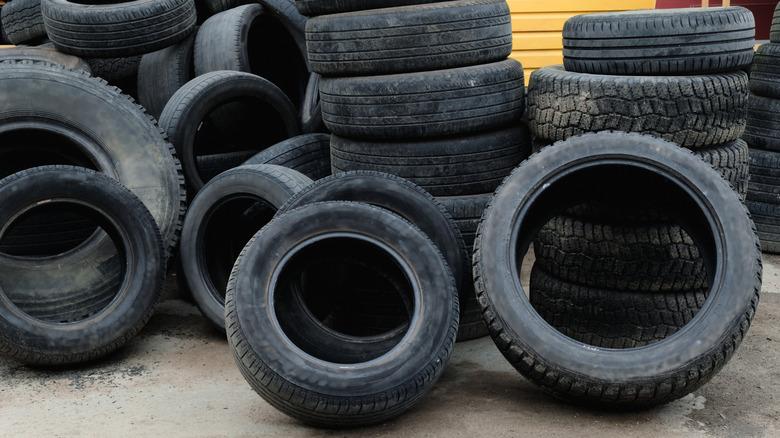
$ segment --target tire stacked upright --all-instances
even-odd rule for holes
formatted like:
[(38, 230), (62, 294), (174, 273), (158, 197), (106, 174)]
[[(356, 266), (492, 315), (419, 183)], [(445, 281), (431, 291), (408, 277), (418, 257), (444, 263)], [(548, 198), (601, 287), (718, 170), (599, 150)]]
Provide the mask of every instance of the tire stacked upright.
[[(751, 94), (748, 109), (747, 127), (743, 137), (750, 147), (750, 181), (746, 203), (756, 224), (763, 251), (771, 253), (780, 253), (780, 20), (775, 18), (771, 30), (770, 42), (762, 45), (757, 49), (751, 72), (750, 83)], [(775, 16), (780, 18), (780, 4), (775, 10)]]
[[(575, 16), (566, 22), (563, 33), (564, 65), (540, 69), (532, 74), (528, 94), (530, 127), (538, 144), (551, 144), (580, 134), (602, 131), (623, 131), (654, 135), (686, 148), (715, 168), (744, 199), (749, 174), (747, 144), (739, 138), (744, 131), (748, 96), (748, 76), (743, 70), (752, 62), (754, 38), (754, 18), (746, 8), (731, 8), (642, 11)], [(531, 272), (530, 298), (539, 313), (551, 324), (570, 337), (599, 347), (618, 348), (639, 347), (667, 337), (692, 319), (705, 300), (708, 282), (699, 246), (663, 205), (647, 203), (642, 193), (628, 186), (623, 200), (601, 199), (598, 194), (552, 218), (540, 231), (534, 243), (536, 261)]]
[[(530, 154), (530, 134), (520, 120), (525, 110), (523, 67), (516, 61), (507, 59), (512, 47), (511, 19), (508, 6), (504, 0), (463, 0), (444, 2), (427, 0), (349, 1), (303, 0), (295, 3), (304, 15), (322, 15), (308, 20), (306, 30), (308, 58), (311, 69), (322, 76), (319, 89), (324, 123), (331, 132), (331, 162), (334, 173), (356, 170), (372, 170), (398, 175), (415, 183), (429, 192), (448, 208), (461, 228), (470, 252), (477, 223), (492, 193), (513, 168)], [(459, 339), (470, 339), (486, 334), (473, 290), (461, 291), (461, 323)], [(470, 277), (463, 284), (472, 285)]]

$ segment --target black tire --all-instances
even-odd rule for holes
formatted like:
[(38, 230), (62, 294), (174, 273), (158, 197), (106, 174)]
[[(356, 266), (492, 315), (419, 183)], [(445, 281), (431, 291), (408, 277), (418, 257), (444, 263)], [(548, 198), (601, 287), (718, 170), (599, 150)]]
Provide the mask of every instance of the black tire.
[[(113, 230), (106, 230), (122, 242), (128, 275), (123, 275), (120, 292), (89, 316), (64, 324), (61, 313), (71, 314), (76, 303), (63, 300), (56, 305), (45, 301), (53, 299), (48, 295), (39, 295), (40, 291), (29, 291), (18, 298), (4, 289), (4, 299), (0, 300), (0, 353), (27, 364), (38, 365), (63, 365), (83, 362), (107, 355), (119, 348), (139, 332), (150, 318), (161, 293), (165, 275), (165, 254), (162, 240), (154, 219), (141, 201), (112, 178), (86, 169), (66, 166), (49, 166), (23, 171), (0, 181), (0, 191), (3, 204), (0, 215), (0, 223), (8, 224), (17, 213), (44, 202), (53, 202), (79, 206), (98, 216), (100, 221)], [(32, 310), (22, 305), (15, 305), (17, 299), (28, 300), (35, 297)], [(77, 275), (80, 271), (76, 268), (68, 274)]]
[(13, 47), (0, 50), (0, 62), (5, 61), (20, 61), (25, 60), (42, 63), (49, 63), (59, 65), (70, 70), (83, 71), (89, 74), (92, 73), (90, 66), (83, 60), (77, 57), (61, 53), (52, 48), (26, 47)]
[[(635, 134), (603, 133), (584, 135), (542, 150), (516, 169), (498, 190), (481, 223), (476, 246), (474, 272), (479, 299), (494, 341), (512, 365), (533, 382), (559, 397), (589, 405), (636, 408), (664, 403), (686, 395), (703, 385), (729, 360), (745, 335), (755, 313), (761, 287), (761, 257), (753, 223), (738, 196), (714, 170), (684, 149), (659, 139)], [(673, 336), (638, 349), (601, 349), (568, 339), (540, 318), (528, 300), (519, 282), (519, 260), (515, 260), (516, 254), (524, 254), (536, 229), (557, 209), (593, 190), (608, 191), (627, 185), (642, 185), (651, 194), (677, 202), (678, 212), (688, 220), (698, 239), (707, 244), (707, 269), (718, 265), (717, 271), (728, 275), (715, 274), (709, 289), (707, 301), (693, 320)], [(623, 166), (630, 166), (633, 170), (616, 179)], [(658, 178), (671, 184), (657, 186)], [(709, 224), (730, 224), (715, 229)]]
[(535, 263), (530, 276), (529, 300), (541, 317), (563, 334), (571, 338), (597, 347), (608, 348), (636, 348), (664, 339), (673, 334), (692, 319), (706, 300), (706, 291), (672, 292), (659, 292), (655, 293), (618, 291), (587, 287), (563, 281), (547, 273)]
[(752, 12), (742, 7), (728, 7), (713, 9), (678, 9), (599, 13), (573, 16), (565, 23), (563, 33), (563, 46), (564, 64), (567, 70), (574, 72), (604, 74), (651, 75), (688, 74), (703, 74), (735, 71), (749, 67), (753, 57), (755, 22)]
[(58, 49), (63, 52), (90, 58), (124, 58), (156, 51), (176, 43), (187, 37), (194, 29), (197, 17), (193, 0), (160, 0), (152, 2), (141, 0), (128, 1), (120, 3), (95, 5), (70, 2), (66, 0), (42, 0), (42, 8), (47, 34)]
[[(354, 426), (380, 423), (403, 413), (422, 399), (440, 377), (451, 355), (458, 325), (458, 300), (452, 275), (438, 248), (419, 229), (387, 210), (363, 204), (335, 202), (307, 205), (276, 218), (256, 235), (243, 251), (231, 275), (226, 304), (226, 322), (230, 346), (240, 370), (255, 391), (275, 407), (288, 415), (310, 424), (333, 427)], [(313, 271), (300, 265), (311, 260), (316, 266), (347, 266), (351, 257), (367, 260), (374, 258), (394, 260), (402, 266), (411, 304), (407, 311), (405, 328), (401, 333), (403, 343), (396, 339), (388, 347), (390, 354), (379, 352), (362, 358), (351, 353), (351, 342), (334, 337), (328, 346), (306, 344), (306, 334), (322, 335), (330, 331), (315, 317), (297, 312), (285, 313), (285, 318), (277, 319), (277, 311), (300, 294), (289, 293), (297, 284), (283, 274), (290, 270), (307, 274)], [(274, 271), (279, 271), (282, 278), (260, 291), (250, 285), (255, 282), (266, 283)], [(347, 277), (349, 287), (361, 287), (361, 280)], [(374, 265), (381, 271), (391, 267), (380, 262)], [(339, 229), (351, 231), (345, 235), (332, 232)], [(266, 249), (270, 245), (277, 249), (269, 254)], [(361, 409), (345, 409), (344, 406), (361, 406)], [(291, 397), (294, 392), (303, 397)]]
[(3, 32), (10, 43), (15, 44), (34, 43), (42, 40), (46, 38), (46, 32), (41, 11), (41, 0), (14, 0), (3, 7), (0, 13), (0, 19), (2, 23)]
[(755, 95), (751, 93), (748, 105), (747, 122), (743, 138), (751, 148), (780, 151), (780, 100)]
[(780, 44), (772, 43), (769, 43), (759, 46), (756, 52), (750, 74), (750, 86), (751, 92), (757, 95), (776, 99), (780, 98)]
[[(259, 152), (283, 139), (298, 135), (300, 130), (298, 117), (293, 105), (282, 91), (267, 80), (248, 73), (228, 71), (218, 71), (199, 76), (187, 83), (172, 96), (160, 117), (160, 125), (176, 148), (181, 161), (186, 181), (193, 195), (206, 183), (197, 166), (196, 156), (199, 155), (199, 136), (202, 129), (201, 123), (214, 111), (232, 103), (241, 102), (240, 106), (232, 107), (226, 115), (237, 118), (235, 125), (255, 134), (244, 140), (248, 142), (237, 149), (245, 151), (253, 149)], [(249, 126), (242, 122), (242, 118), (249, 121)], [(216, 152), (230, 152), (223, 149)], [(257, 135), (258, 129), (263, 135)]]
[(2, 6), (4, 6), (5, 5), (0, 5), (0, 45), (6, 45), (11, 43), (9, 42), (7, 36), (3, 28), (2, 21)]
[(309, 20), (306, 27), (306, 36), (310, 68), (315, 72), (327, 76), (352, 76), (403, 73), (436, 70), (496, 62), (506, 59), (512, 51), (512, 33), (509, 8), (505, 0), (459, 0), (422, 6), (418, 5), (324, 16)]
[(195, 32), (187, 38), (176, 44), (155, 52), (147, 54), (142, 57), (138, 66), (138, 81), (137, 85), (139, 96), (139, 103), (158, 120), (166, 104), (176, 91), (182, 87), (195, 76), (193, 61), (193, 52)]
[(301, 119), (302, 129), (304, 133), (327, 132), (323, 120), (320, 100), (319, 89), (320, 75), (314, 73), (310, 74), (301, 108)]
[(737, 139), (736, 141), (715, 147), (695, 150), (694, 154), (715, 169), (732, 187), (740, 196), (743, 200), (748, 193), (748, 182), (750, 178), (750, 155), (749, 148), (746, 142), (741, 139)]
[(206, 17), (209, 17), (227, 10), (251, 3), (253, 3), (253, 0), (196, 0), (196, 7), (203, 12)]
[(612, 76), (581, 74), (565, 71), (561, 66), (541, 68), (532, 74), (528, 91), (529, 125), (535, 137), (552, 142), (585, 133), (612, 130), (650, 134), (689, 148), (708, 147), (734, 141), (742, 135), (745, 125), (748, 96), (748, 76), (743, 72), (703, 76)]
[(262, 151), (246, 161), (244, 165), (261, 164), (273, 164), (293, 169), (316, 181), (331, 175), (330, 148), (330, 134), (304, 134), (283, 141)]
[(196, 75), (223, 70), (241, 71), (255, 74), (269, 80), (284, 91), (297, 108), (301, 108), (309, 75), (305, 54), (283, 22), (279, 21), (273, 13), (267, 12), (260, 4), (250, 4), (237, 7), (212, 16), (203, 23), (196, 36), (194, 52), (194, 63)]
[(297, 44), (299, 52), (305, 58), (308, 67), (305, 30), (308, 19), (299, 12), (295, 6), (295, 0), (258, 0), (260, 4), (264, 7), (266, 13), (274, 17), (276, 21), (282, 25)]
[(139, 71), (139, 66), (141, 59), (140, 55), (126, 58), (92, 58), (86, 60), (90, 67), (94, 76), (97, 76), (112, 84), (116, 84), (128, 79), (134, 79)]
[(204, 181), (209, 181), (221, 173), (239, 166), (244, 163), (258, 152), (253, 150), (248, 151), (238, 151), (207, 155), (196, 156), (196, 162), (198, 171)]
[(224, 296), (231, 270), (241, 251), (254, 234), (270, 221), (278, 210), (290, 197), (312, 183), (310, 179), (295, 171), (274, 165), (252, 165), (237, 167), (221, 174), (206, 184), (194, 199), (189, 208), (182, 232), (183, 238), (180, 247), (180, 257), (183, 274), (194, 299), (204, 315), (219, 328), (224, 329), (225, 319)]
[(325, 124), (333, 134), (354, 139), (401, 140), (460, 135), (510, 126), (519, 122), (525, 108), (523, 70), (517, 61), (507, 60), (496, 63), (436, 71), (380, 76), (344, 78), (322, 78), (320, 85), (322, 111)]
[(530, 155), (530, 136), (526, 127), (518, 122), (517, 127), (461, 137), (401, 142), (371, 142), (331, 136), (331, 161), (334, 173), (356, 170), (371, 170), (394, 174), (410, 180), (435, 196), (457, 196), (487, 193), (493, 191), (517, 164)]
[(750, 178), (749, 189), (747, 197), (748, 200), (773, 204), (780, 204), (780, 152), (756, 149), (750, 149)]
[(749, 199), (746, 204), (756, 225), (758, 237), (760, 239), (762, 251), (774, 254), (780, 254), (780, 204), (756, 201), (753, 201)]
[(770, 41), (774, 43), (780, 43), (780, 6), (776, 6), (773, 15), (770, 31)]
[(306, 16), (313, 16), (324, 15), (372, 9), (380, 9), (400, 6), (426, 4), (440, 2), (445, 0), (335, 0), (295, 0), (295, 4), (300, 13)]

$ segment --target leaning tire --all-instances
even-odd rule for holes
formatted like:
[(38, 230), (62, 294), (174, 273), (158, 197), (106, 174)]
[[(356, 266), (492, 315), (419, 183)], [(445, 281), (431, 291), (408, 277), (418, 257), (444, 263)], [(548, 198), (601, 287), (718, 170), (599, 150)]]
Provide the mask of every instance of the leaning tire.
[[(59, 323), (77, 310), (69, 310), (65, 316), (61, 314), (62, 310), (74, 305), (65, 298), (58, 306), (51, 306), (49, 295), (39, 295), (32, 309), (12, 304), (17, 298), (28, 300), (41, 291), (26, 291), (20, 298), (4, 289), (5, 299), (0, 300), (0, 352), (24, 363), (35, 365), (64, 365), (78, 363), (98, 358), (119, 348), (140, 331), (149, 319), (159, 298), (165, 275), (165, 256), (162, 240), (154, 219), (139, 199), (113, 179), (86, 169), (66, 166), (49, 166), (23, 171), (0, 181), (0, 198), (4, 204), (0, 214), (0, 223), (8, 224), (15, 215), (31, 207), (50, 201), (78, 205), (99, 216), (100, 220), (114, 228), (111, 232), (121, 240), (127, 272), (121, 282), (121, 292), (85, 318), (66, 324)], [(77, 266), (68, 275), (77, 275), (80, 271)], [(43, 309), (45, 301), (50, 305), (47, 309)]]
[(417, 5), (371, 11), (371, 13), (358, 12), (318, 17), (307, 21), (306, 32), (309, 64), (313, 71), (326, 76), (353, 76), (403, 73), (436, 70), (496, 62), (508, 58), (512, 48), (512, 33), (509, 8), (504, 0), (459, 0), (421, 6)]
[(490, 64), (427, 72), (369, 77), (339, 78), (322, 78), (320, 85), (321, 101), (324, 123), (333, 134), (346, 138), (389, 141), (460, 135), (500, 128), (518, 123), (524, 111), (524, 86), (522, 65), (513, 59)]
[(147, 54), (142, 57), (138, 66), (138, 84), (139, 102), (153, 117), (159, 118), (168, 100), (182, 87), (195, 76), (193, 62), (193, 51), (195, 35), (193, 34), (177, 44), (152, 53)]
[(753, 56), (755, 25), (753, 14), (741, 6), (714, 9), (685, 9), (619, 12), (580, 15), (572, 17), (565, 23), (563, 33), (563, 53), (566, 70), (581, 73), (639, 75), (700, 74), (736, 71), (750, 66)]
[[(362, 204), (331, 202), (307, 205), (276, 218), (259, 232), (245, 248), (231, 275), (226, 304), (226, 323), (231, 329), (228, 335), (231, 349), (242, 373), (257, 393), (282, 412), (308, 423), (323, 426), (354, 426), (380, 423), (399, 415), (420, 401), (442, 374), (453, 349), (458, 321), (458, 301), (453, 278), (436, 245), (414, 226), (386, 210)], [(307, 259), (340, 265), (351, 256), (366, 260), (374, 257), (389, 258), (404, 267), (404, 278), (412, 285), (407, 291), (412, 302), (401, 342), (395, 341), (387, 347), (392, 354), (375, 353), (367, 357), (352, 356), (350, 342), (335, 340), (325, 347), (306, 343), (308, 333), (326, 333), (315, 322), (287, 313), (284, 319), (277, 318), (277, 310), (296, 296), (289, 287), (295, 287), (286, 280), (272, 281), (273, 272), (297, 270), (295, 261)], [(270, 287), (258, 290), (252, 284), (270, 282)], [(289, 388), (293, 387), (303, 398), (290, 397)], [(343, 411), (345, 404), (363, 408)], [(375, 266), (390, 270), (389, 265), (379, 262)], [(351, 230), (346, 235), (332, 230)], [(349, 253), (328, 250), (337, 247)], [(267, 253), (268, 244), (277, 250)], [(354, 280), (354, 286), (361, 287), (360, 281)]]
[(755, 148), (776, 151), (780, 151), (780, 100), (755, 95), (751, 93), (748, 105), (747, 124), (743, 138), (751, 148)]
[(532, 74), (528, 92), (529, 124), (535, 137), (554, 142), (584, 133), (611, 130), (650, 134), (689, 148), (709, 147), (734, 141), (740, 137), (745, 129), (748, 94), (748, 76), (743, 72), (703, 76), (607, 76), (576, 73), (563, 70), (560, 66), (541, 68)]
[(39, 41), (47, 37), (41, 12), (41, 0), (15, 0), (3, 6), (0, 15), (0, 19), (2, 23), (3, 32), (10, 43), (15, 44), (21, 44)]
[(243, 165), (270, 164), (282, 166), (298, 171), (315, 181), (331, 175), (330, 150), (330, 134), (304, 134), (283, 141), (266, 149), (247, 160)]

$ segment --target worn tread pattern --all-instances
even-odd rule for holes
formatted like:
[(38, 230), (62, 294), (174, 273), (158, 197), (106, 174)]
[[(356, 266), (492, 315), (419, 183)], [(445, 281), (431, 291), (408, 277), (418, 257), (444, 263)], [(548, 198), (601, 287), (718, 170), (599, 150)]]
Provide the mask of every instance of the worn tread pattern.
[(764, 149), (776, 151), (780, 151), (780, 100), (751, 94), (748, 102), (747, 123), (743, 138), (748, 144), (752, 148)]
[(141, 59), (140, 55), (126, 58), (93, 58), (85, 60), (92, 70), (93, 75), (103, 78), (110, 83), (114, 83), (126, 79), (134, 77), (139, 72), (139, 66)]
[(757, 233), (761, 243), (761, 247), (764, 252), (775, 254), (780, 254), (780, 203), (775, 203), (765, 202), (748, 199), (746, 203), (757, 228)]
[(331, 175), (330, 148), (330, 134), (305, 134), (300, 136), (293, 137), (268, 148), (248, 159), (244, 164), (275, 164), (293, 169), (302, 173), (315, 181)]
[(167, 102), (177, 90), (194, 77), (193, 52), (195, 33), (178, 43), (155, 52), (144, 55), (140, 58), (140, 62), (137, 67), (137, 84), (139, 101), (154, 117), (159, 118)]
[(759, 46), (754, 57), (750, 75), (750, 89), (752, 93), (760, 96), (774, 98), (780, 98), (780, 44), (772, 43), (769, 43)]
[(773, 17), (771, 22), (770, 33), (770, 41), (773, 43), (780, 43), (780, 3), (775, 8), (773, 13)]
[(41, 40), (46, 37), (46, 32), (41, 11), (41, 0), (16, 0), (6, 4), (0, 11), (0, 19), (2, 23), (3, 32), (8, 41), (13, 44), (19, 44), (33, 42)]

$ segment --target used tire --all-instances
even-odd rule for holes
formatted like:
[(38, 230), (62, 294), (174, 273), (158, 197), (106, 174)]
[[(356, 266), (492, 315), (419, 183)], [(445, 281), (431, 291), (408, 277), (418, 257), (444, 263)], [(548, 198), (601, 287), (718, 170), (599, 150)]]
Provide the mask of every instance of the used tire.
[(176, 91), (182, 87), (195, 76), (193, 62), (193, 50), (195, 35), (193, 34), (176, 44), (158, 51), (144, 55), (141, 59), (138, 68), (138, 83), (139, 103), (158, 120), (166, 104)]
[(748, 94), (748, 76), (743, 72), (698, 76), (613, 76), (582, 74), (566, 71), (560, 66), (541, 68), (532, 74), (528, 91), (529, 125), (535, 137), (554, 142), (584, 133), (611, 130), (649, 134), (665, 139), (687, 148), (710, 147), (739, 139), (745, 129)]
[[(333, 427), (354, 426), (380, 423), (399, 415), (420, 401), (442, 374), (453, 349), (458, 321), (458, 300), (454, 280), (438, 248), (419, 229), (387, 210), (363, 204), (335, 202), (306, 205), (278, 217), (261, 230), (244, 249), (231, 275), (226, 302), (226, 325), (231, 327), (228, 336), (231, 349), (243, 375), (257, 393), (282, 412), (310, 424)], [(382, 351), (363, 356), (350, 339), (342, 340), (338, 336), (341, 332), (324, 325), (319, 317), (301, 313), (294, 300), (302, 295), (309, 301), (317, 297), (312, 291), (332, 290), (326, 298), (332, 304), (346, 291), (375, 284), (371, 278), (344, 277), (345, 283), (334, 289), (307, 287), (295, 279), (311, 276), (312, 286), (321, 284), (316, 271), (322, 269), (322, 281), (328, 281), (334, 269), (354, 267), (351, 257), (367, 261), (382, 272), (392, 269), (407, 283), (403, 291), (408, 302), (401, 330)], [(306, 342), (310, 335), (331, 337), (327, 345)], [(258, 291), (252, 283), (269, 284)], [(292, 387), (302, 398), (291, 397)], [(346, 235), (332, 230), (351, 230)], [(376, 338), (387, 333), (369, 333)], [(344, 410), (346, 405), (363, 407)], [(284, 319), (276, 316), (284, 308)], [(268, 244), (277, 249), (267, 253)], [(278, 280), (272, 280), (275, 271), (279, 273)]]
[(780, 152), (757, 149), (750, 149), (750, 178), (749, 189), (747, 199), (754, 201), (777, 204), (780, 204)]
[(742, 7), (725, 7), (727, 8), (651, 10), (589, 14), (575, 16), (566, 21), (563, 31), (563, 45), (564, 65), (568, 71), (583, 73), (639, 75), (702, 74), (736, 71), (750, 66), (752, 60), (755, 32), (755, 21), (751, 11)]
[[(482, 221), (477, 239), (474, 270), (478, 294), (492, 337), (508, 361), (527, 378), (561, 398), (591, 405), (633, 407), (651, 406), (677, 399), (695, 390), (711, 378), (729, 360), (745, 335), (755, 313), (761, 287), (761, 257), (752, 221), (738, 196), (716, 172), (687, 151), (663, 140), (635, 134), (602, 133), (584, 135), (541, 151), (519, 166), (498, 190)], [(707, 301), (692, 321), (674, 335), (638, 349), (601, 349), (569, 339), (541, 319), (529, 302), (519, 281), (519, 255), (524, 254), (536, 229), (554, 210), (575, 200), (591, 190), (608, 191), (627, 185), (638, 185), (646, 188), (646, 192), (676, 202), (680, 216), (691, 223), (691, 230), (709, 249), (705, 258), (708, 270), (718, 271), (709, 286)], [(618, 177), (625, 165), (633, 170)], [(657, 181), (668, 181), (669, 185), (656, 185)], [(708, 224), (728, 224), (725, 228)]]
[(309, 20), (306, 27), (306, 36), (310, 68), (315, 72), (327, 76), (353, 76), (403, 73), (436, 70), (496, 62), (506, 59), (512, 51), (512, 33), (509, 8), (505, 0), (459, 0), (422, 6), (418, 5), (324, 16)]
[(232, 267), (241, 251), (254, 234), (270, 221), (279, 208), (292, 196), (310, 184), (311, 180), (298, 172), (275, 165), (251, 165), (237, 167), (221, 174), (206, 184), (194, 199), (189, 208), (182, 232), (183, 238), (180, 247), (181, 267), (188, 286), (196, 303), (206, 317), (219, 328), (225, 328), (225, 292)]
[(135, 78), (138, 72), (141, 59), (139, 56), (124, 58), (92, 58), (86, 60), (95, 76), (102, 78), (108, 82), (113, 84), (128, 79)]
[(415, 5), (439, 2), (444, 0), (334, 0), (295, 0), (295, 4), (300, 13), (306, 16), (312, 16), (332, 14), (362, 10), (373, 9), (378, 9), (409, 5)]
[(460, 137), (401, 142), (374, 142), (349, 139), (335, 136), (331, 137), (331, 161), (334, 173), (358, 170), (371, 170), (394, 174), (407, 179), (422, 187), (434, 196), (459, 196), (492, 192), (517, 164), (530, 155), (530, 136), (526, 127), (518, 122), (517, 127)]
[(763, 149), (775, 151), (780, 151), (780, 100), (771, 98), (763, 97), (751, 93), (748, 105), (747, 122), (743, 138), (751, 148)]
[(3, 32), (10, 43), (15, 44), (32, 43), (42, 40), (46, 38), (46, 31), (41, 10), (41, 0), (15, 0), (5, 4), (0, 13), (0, 19), (2, 23)]
[(331, 175), (330, 150), (330, 134), (304, 134), (283, 141), (262, 151), (246, 161), (243, 165), (264, 164), (273, 164), (293, 169), (316, 181)]
[(760, 45), (756, 52), (750, 74), (750, 86), (751, 92), (757, 95), (776, 99), (780, 97), (780, 44), (772, 43)]
[[(194, 195), (206, 182), (199, 171), (196, 158), (202, 148), (199, 139), (203, 129), (202, 124), (214, 111), (240, 101), (240, 106), (232, 109), (227, 115), (238, 118), (236, 126), (254, 134), (238, 140), (248, 142), (237, 149), (244, 151), (254, 149), (259, 151), (279, 141), (300, 134), (300, 126), (297, 114), (292, 103), (280, 89), (264, 79), (248, 73), (228, 71), (218, 71), (199, 76), (187, 83), (171, 97), (160, 117), (160, 125), (176, 148), (180, 157), (186, 181)], [(263, 137), (258, 138), (256, 131), (258, 121), (262, 121)], [(222, 137), (220, 145), (230, 140)], [(240, 121), (242, 117), (251, 124), (249, 125)], [(216, 152), (229, 152), (223, 150)]]
[(770, 41), (774, 43), (780, 43), (780, 6), (776, 6), (773, 15), (770, 31)]
[(54, 49), (34, 47), (15, 47), (4, 49), (0, 51), (0, 62), (7, 61), (18, 61), (25, 60), (42, 63), (49, 63), (59, 65), (67, 69), (72, 70), (83, 71), (91, 75), (92, 72), (90, 66), (83, 60), (77, 57), (58, 52)]
[(762, 250), (767, 253), (780, 254), (780, 204), (766, 202), (747, 200), (746, 204), (755, 223)]
[(91, 58), (124, 58), (156, 51), (176, 43), (187, 37), (194, 29), (197, 17), (193, 0), (165, 0), (153, 1), (136, 0), (120, 3), (98, 4), (86, 4), (70, 2), (66, 0), (42, 0), (42, 8), (47, 34), (59, 51)]
[(518, 123), (524, 111), (524, 83), (522, 66), (515, 60), (505, 60), (497, 63), (426, 72), (380, 76), (343, 78), (322, 78), (320, 85), (322, 111), (325, 124), (333, 134), (347, 138), (375, 140), (401, 140), (460, 135), (500, 128)]
[(319, 91), (320, 76), (315, 73), (310, 74), (301, 108), (301, 121), (303, 133), (327, 132), (322, 118), (322, 114)]
[[(121, 240), (127, 275), (123, 275), (120, 292), (93, 313), (66, 324), (61, 324), (69, 318), (60, 314), (63, 310), (78, 303), (65, 300), (58, 305), (43, 309), (44, 303), (53, 297), (36, 291), (27, 291), (20, 298), (3, 289), (4, 299), (0, 300), (0, 353), (25, 363), (36, 365), (65, 365), (83, 362), (103, 356), (119, 348), (141, 330), (151, 316), (161, 292), (165, 275), (165, 254), (161, 237), (154, 219), (139, 199), (112, 178), (86, 169), (66, 166), (49, 166), (23, 171), (0, 181), (0, 198), (3, 204), (0, 215), (0, 223), (7, 224), (20, 212), (45, 202), (79, 206), (99, 216), (101, 222), (114, 229), (108, 232)], [(37, 313), (20, 304), (16, 306), (17, 299), (28, 300), (34, 297), (34, 309), (45, 313)], [(69, 275), (77, 275), (80, 271), (76, 267)]]

